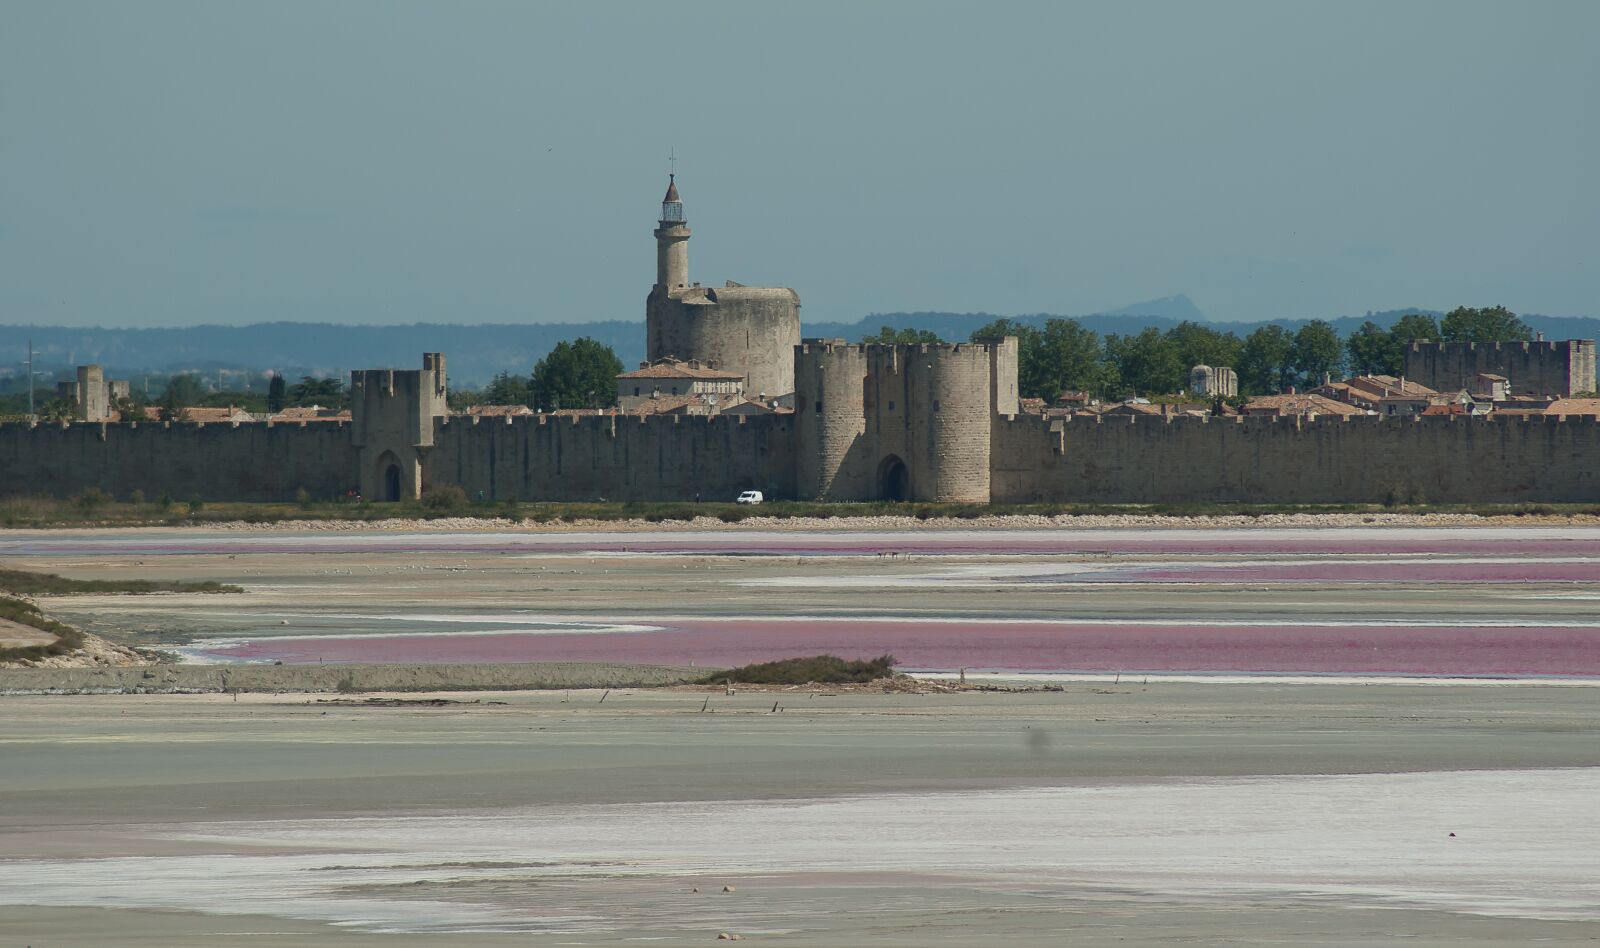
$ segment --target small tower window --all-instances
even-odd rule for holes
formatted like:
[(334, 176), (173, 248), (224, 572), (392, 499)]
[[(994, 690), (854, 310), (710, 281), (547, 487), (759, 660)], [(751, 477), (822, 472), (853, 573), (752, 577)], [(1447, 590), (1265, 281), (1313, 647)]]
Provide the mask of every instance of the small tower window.
[(932, 410), (937, 413), (940, 409), (940, 400), (934, 400), (932, 404)]
[(888, 400), (888, 410), (891, 412), (895, 410), (895, 402), (892, 400)]

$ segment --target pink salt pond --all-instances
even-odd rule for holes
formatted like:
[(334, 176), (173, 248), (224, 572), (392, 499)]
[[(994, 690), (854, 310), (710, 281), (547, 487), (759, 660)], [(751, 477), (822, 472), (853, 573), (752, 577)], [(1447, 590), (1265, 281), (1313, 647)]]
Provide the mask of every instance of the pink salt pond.
[(196, 650), (212, 660), (353, 663), (538, 662), (622, 662), (732, 666), (804, 654), (895, 655), (905, 668), (931, 670), (974, 668), (1032, 671), (1366, 674), (1409, 674), (1439, 676), (1600, 676), (1600, 629), (1585, 627), (1515, 627), (1344, 625), (1308, 626), (938, 622), (703, 620), (678, 621), (652, 632), (551, 635), (513, 632), (258, 639), (250, 642)]

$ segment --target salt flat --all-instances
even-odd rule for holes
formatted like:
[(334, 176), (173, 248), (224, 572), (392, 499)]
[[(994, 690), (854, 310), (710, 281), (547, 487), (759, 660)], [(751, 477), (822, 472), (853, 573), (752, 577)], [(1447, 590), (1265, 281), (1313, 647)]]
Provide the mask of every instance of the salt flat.
[(665, 661), (706, 665), (826, 650), (861, 656), (891, 651), (923, 669), (998, 669), (1062, 692), (903, 694), (646, 691), (467, 693), (440, 707), (356, 707), (306, 695), (0, 697), (0, 931), (33, 945), (346, 945), (706, 943), (723, 931), (792, 944), (1390, 944), (1582, 944), (1600, 937), (1599, 843), (1590, 814), (1600, 772), (1599, 530), (1498, 527), (1481, 529), (1197, 530), (631, 533), (80, 531), (0, 537), (0, 564), (88, 578), (189, 578), (241, 583), (241, 596), (52, 597), (51, 610), (91, 629), (209, 661)]
[(1600, 843), (1587, 812), (1600, 782), (1599, 707), (1583, 686), (1073, 684), (1064, 693), (903, 695), (645, 692), (473, 694), (462, 699), (506, 701), (427, 708), (357, 708), (299, 695), (9, 697), (0, 781), (0, 926), (46, 944), (226, 944), (268, 937), (280, 944), (612, 944), (639, 938), (702, 943), (724, 929), (789, 943), (964, 944), (999, 934), (1022, 944), (1218, 941), (1244, 936), (1322, 944), (1372, 944), (1407, 935), (1449, 943), (1579, 943), (1596, 936)]

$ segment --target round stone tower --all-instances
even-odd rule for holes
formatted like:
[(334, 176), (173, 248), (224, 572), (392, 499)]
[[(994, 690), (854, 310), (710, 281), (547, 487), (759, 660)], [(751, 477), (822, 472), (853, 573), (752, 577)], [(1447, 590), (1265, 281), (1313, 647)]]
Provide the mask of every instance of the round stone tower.
[(796, 454), (798, 460), (797, 485), (800, 497), (819, 500), (861, 500), (872, 496), (873, 486), (868, 482), (862, 465), (851, 463), (851, 452), (860, 453), (867, 420), (864, 397), (869, 365), (864, 347), (839, 340), (810, 339), (802, 343), (795, 355), (796, 372), (795, 415), (797, 437)]
[(722, 287), (704, 287), (689, 281), (687, 244), (691, 233), (685, 219), (682, 201), (673, 177), (662, 204), (661, 216), (654, 232), (657, 245), (657, 277), (647, 301), (647, 348), (650, 361), (670, 358), (697, 360), (715, 368), (743, 374), (747, 394), (777, 398), (794, 392), (794, 350), (800, 341), (799, 296), (791, 289), (746, 286), (730, 281)]

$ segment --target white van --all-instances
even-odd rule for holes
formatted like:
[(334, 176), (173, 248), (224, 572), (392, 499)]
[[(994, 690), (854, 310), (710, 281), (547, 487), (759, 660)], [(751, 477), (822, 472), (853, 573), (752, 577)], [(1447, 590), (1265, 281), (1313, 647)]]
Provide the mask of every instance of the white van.
[(761, 504), (764, 500), (764, 494), (760, 491), (751, 490), (742, 492), (737, 498), (736, 503), (741, 504)]

